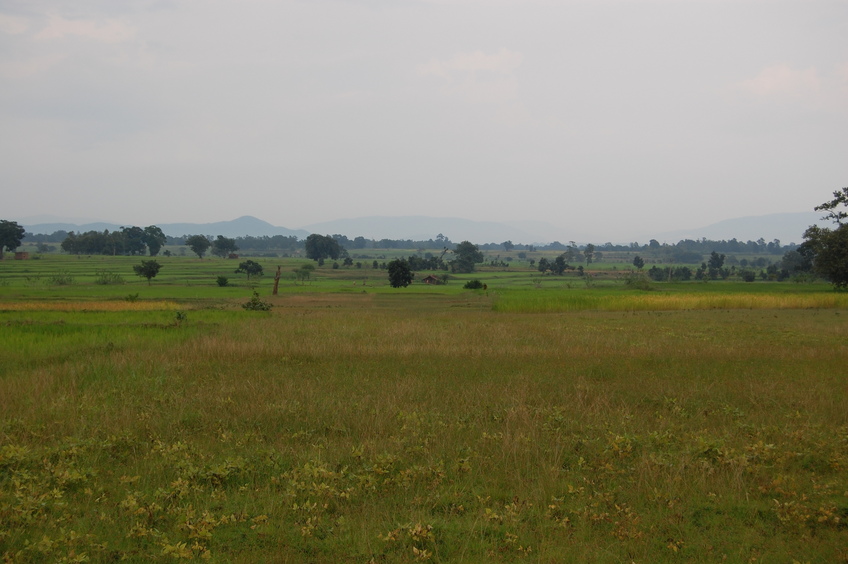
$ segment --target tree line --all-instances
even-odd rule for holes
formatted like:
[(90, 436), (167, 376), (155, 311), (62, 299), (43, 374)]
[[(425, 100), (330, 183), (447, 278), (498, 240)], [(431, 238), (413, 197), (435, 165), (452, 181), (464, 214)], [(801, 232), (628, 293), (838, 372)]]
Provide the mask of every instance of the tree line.
[[(455, 245), (442, 234), (426, 241), (398, 240), (369, 240), (362, 237), (351, 239), (341, 235), (310, 235), (304, 240), (282, 236), (229, 238), (219, 235), (214, 240), (207, 236), (197, 235), (169, 238), (155, 224), (144, 228), (134, 226), (112, 231), (56, 232), (50, 236), (28, 234), (16, 221), (0, 220), (0, 260), (4, 251), (15, 251), (25, 240), (41, 243), (54, 242), (54, 237), (64, 234), (61, 244), (62, 250), (72, 254), (157, 255), (166, 243), (185, 244), (201, 259), (210, 247), (217, 256), (227, 257), (240, 248), (281, 246), (295, 250), (301, 245), (308, 257), (322, 262), (325, 258), (351, 260), (346, 248), (391, 248), (395, 244), (402, 244), (403, 248), (442, 249), (441, 257), (404, 257), (404, 265), (412, 269), (449, 269), (455, 272), (473, 272), (476, 265), (483, 261), (481, 250), (492, 250), (492, 246), (510, 251), (522, 248), (509, 241), (478, 246), (466, 241)], [(572, 268), (572, 262), (577, 259), (590, 263), (604, 251), (651, 251), (665, 256), (670, 262), (689, 263), (700, 261), (704, 254), (710, 252), (710, 259), (695, 271), (695, 277), (722, 277), (726, 271), (723, 265), (725, 252), (783, 255), (781, 261), (774, 266), (769, 276), (778, 279), (800, 273), (811, 273), (830, 281), (837, 289), (848, 289), (848, 224), (843, 223), (848, 217), (848, 187), (833, 192), (833, 198), (813, 209), (827, 212), (824, 219), (834, 221), (834, 228), (811, 226), (804, 234), (804, 242), (800, 245), (782, 246), (779, 240), (767, 242), (763, 239), (743, 243), (735, 239), (718, 241), (686, 239), (670, 246), (651, 239), (648, 244), (615, 245), (611, 244), (578, 246), (573, 241), (566, 245), (556, 241), (537, 249), (565, 251), (551, 261), (545, 258), (539, 260), (539, 271), (560, 274)], [(656, 279), (662, 276), (685, 279), (692, 275), (689, 268), (669, 266), (661, 272), (654, 271), (651, 276)], [(644, 261), (637, 255), (633, 265), (640, 269), (644, 266)], [(453, 253), (452, 260), (444, 261), (443, 257), (448, 250)], [(533, 245), (525, 245), (524, 250), (537, 250)]]

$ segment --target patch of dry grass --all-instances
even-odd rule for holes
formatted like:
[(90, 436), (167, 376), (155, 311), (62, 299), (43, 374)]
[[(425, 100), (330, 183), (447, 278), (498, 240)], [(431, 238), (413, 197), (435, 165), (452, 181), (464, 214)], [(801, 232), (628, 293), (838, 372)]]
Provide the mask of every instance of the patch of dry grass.
[[(114, 346), (56, 358), (34, 344), (29, 350), (41, 360), (0, 377), (0, 520), (0, 553), (13, 561), (72, 560), (84, 553), (90, 561), (200, 559), (223, 562), (280, 561), (670, 561), (840, 561), (848, 542), (848, 397), (843, 367), (848, 356), (848, 320), (839, 309), (788, 309), (592, 312), (527, 315), (455, 307), (458, 298), (413, 303), (355, 296), (277, 297), (272, 313), (216, 312), (215, 322), (158, 332), (136, 325), (115, 325)], [(58, 330), (74, 328), (72, 314)]]

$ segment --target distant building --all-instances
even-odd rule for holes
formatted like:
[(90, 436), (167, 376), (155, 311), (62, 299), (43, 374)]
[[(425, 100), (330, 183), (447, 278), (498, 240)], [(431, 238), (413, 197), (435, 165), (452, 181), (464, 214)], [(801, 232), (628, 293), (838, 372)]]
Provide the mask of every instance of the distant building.
[(422, 282), (426, 284), (430, 284), (437, 285), (441, 283), (440, 279), (436, 277), (437, 276), (431, 274), (426, 277), (422, 279)]

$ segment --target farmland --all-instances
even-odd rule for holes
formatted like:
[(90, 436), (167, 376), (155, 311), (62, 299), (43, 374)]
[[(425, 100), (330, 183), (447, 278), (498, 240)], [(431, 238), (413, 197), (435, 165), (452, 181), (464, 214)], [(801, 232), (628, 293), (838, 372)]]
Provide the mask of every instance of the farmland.
[[(591, 277), (545, 277), (522, 265), (457, 277), (445, 285), (390, 288), (382, 269), (319, 267), (308, 280), (298, 280), (293, 272), (305, 259), (262, 259), (266, 276), (248, 281), (232, 261), (163, 256), (161, 272), (150, 283), (132, 274), (139, 257), (75, 257), (47, 255), (40, 260), (0, 262), (0, 554), (9, 562), (83, 562), (200, 560), (214, 562), (659, 562), (835, 562), (848, 560), (848, 294), (833, 292), (828, 285), (759, 282), (655, 283), (648, 289), (628, 289), (622, 270), (602, 269)], [(254, 290), (273, 308), (267, 312), (243, 309)], [(463, 290), (462, 281), (476, 276), (488, 284), (486, 290)], [(283, 265), (279, 295), (270, 295), (276, 265)]]

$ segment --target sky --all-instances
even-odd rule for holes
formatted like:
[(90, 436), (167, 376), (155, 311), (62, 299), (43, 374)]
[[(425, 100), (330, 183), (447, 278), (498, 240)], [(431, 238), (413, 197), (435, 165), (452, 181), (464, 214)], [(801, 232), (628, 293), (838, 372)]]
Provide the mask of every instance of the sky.
[(629, 232), (681, 230), (736, 217), (810, 211), (848, 183), (848, 2), (807, 0), (121, 0), (0, 0), (0, 218), (14, 220), (44, 215), (138, 225), (225, 221), (248, 214), (289, 229), (341, 218), (418, 215), (492, 221), (542, 220), (605, 240), (627, 240)]

